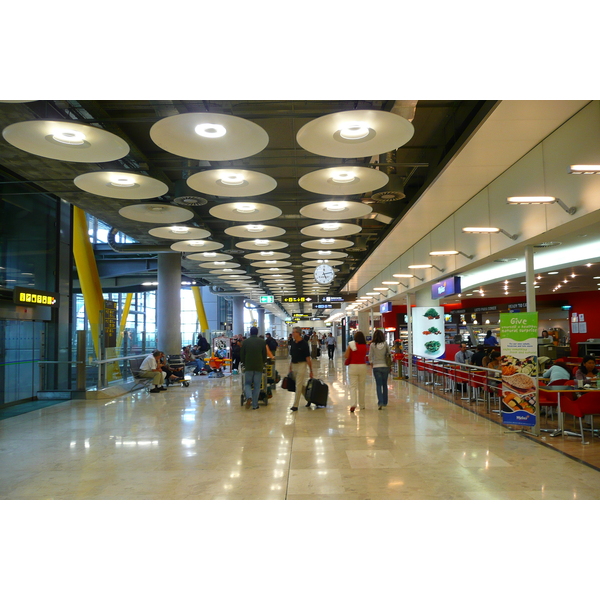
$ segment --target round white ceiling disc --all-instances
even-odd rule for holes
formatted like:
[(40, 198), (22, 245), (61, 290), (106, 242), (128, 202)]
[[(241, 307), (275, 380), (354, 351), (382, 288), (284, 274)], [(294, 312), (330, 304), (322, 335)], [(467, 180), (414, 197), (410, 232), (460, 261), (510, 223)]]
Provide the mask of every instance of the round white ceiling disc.
[(254, 171), (239, 169), (215, 169), (197, 173), (189, 177), (186, 182), (189, 187), (199, 192), (221, 197), (250, 197), (268, 193), (277, 187), (276, 180), (265, 174)]
[[(233, 256), (226, 254), (215, 252), (208, 251), (203, 253), (193, 254), (187, 255), (186, 258), (192, 260), (201, 262), (212, 261), (225, 261), (229, 263), (233, 258)], [(205, 256), (208, 254), (209, 256)]]
[(80, 175), (74, 179), (74, 184), (82, 190), (98, 196), (122, 199), (146, 199), (159, 197), (167, 193), (169, 189), (165, 183), (151, 177), (135, 173), (110, 171), (99, 171)]
[(16, 123), (7, 126), (2, 132), (5, 140), (15, 147), (35, 155), (58, 160), (82, 163), (94, 163), (112, 161), (125, 157), (129, 152), (129, 146), (123, 139), (103, 129), (71, 121), (57, 121), (35, 120)]
[(328, 223), (322, 223), (308, 226), (301, 229), (301, 234), (311, 237), (326, 238), (346, 237), (358, 233), (362, 230), (362, 227), (349, 223), (339, 223), (339, 228), (332, 230), (328, 230), (327, 228)]
[[(237, 248), (254, 251), (273, 250), (277, 250), (285, 248), (290, 245), (287, 243), (275, 240), (271, 240), (262, 238), (263, 239), (249, 241), (239, 242), (235, 244)], [(262, 242), (258, 245), (256, 241)]]
[[(361, 202), (341, 201), (331, 200), (307, 205), (300, 209), (300, 214), (305, 217), (315, 219), (330, 221), (344, 220), (364, 217), (372, 212), (372, 208)], [(333, 208), (336, 210), (328, 210)]]
[(147, 232), (152, 236), (160, 238), (176, 240), (188, 240), (203, 239), (210, 236), (212, 234), (206, 230), (195, 227), (174, 226), (172, 227), (159, 227), (151, 229)]
[(276, 252), (270, 251), (273, 253), (270, 255), (264, 255), (259, 252), (248, 253), (244, 255), (244, 259), (264, 261), (269, 260), (281, 260), (289, 258), (290, 254), (285, 253), (281, 252)]
[(252, 262), (250, 266), (260, 268), (277, 267), (287, 267), (292, 265), (292, 263), (288, 261), (274, 260), (273, 262), (266, 261)]
[(225, 275), (221, 275), (217, 278), (222, 279), (227, 279), (248, 280), (252, 279), (252, 277), (247, 275), (235, 274), (229, 274)]
[(272, 271), (271, 268), (266, 268), (264, 269), (257, 269), (256, 272), (257, 274), (272, 275), (290, 273), (294, 272), (293, 271), (292, 269), (282, 268), (278, 268), (278, 270), (276, 271)]
[(177, 223), (186, 221), (194, 218), (194, 213), (187, 209), (165, 204), (148, 204), (137, 204), (124, 207), (119, 210), (119, 214), (124, 217), (135, 221), (151, 223)]
[[(172, 250), (180, 252), (200, 253), (217, 250), (223, 248), (223, 243), (205, 240), (190, 240), (188, 241), (182, 241), (176, 242), (170, 246)], [(194, 260), (200, 260), (204, 262), (206, 261), (206, 257), (196, 258), (190, 258), (195, 255), (192, 254), (186, 258)]]
[(210, 274), (217, 275), (247, 275), (246, 271), (244, 270), (238, 269), (234, 269), (230, 271), (223, 269), (218, 269), (214, 269), (209, 271)]
[(317, 251), (313, 251), (311, 252), (307, 252), (302, 254), (301, 256), (308, 259), (339, 259), (344, 258), (348, 256), (348, 254), (343, 252), (332, 251), (328, 254), (321, 254)]
[(303, 266), (310, 267), (315, 267), (320, 265), (321, 264), (326, 264), (333, 267), (334, 266), (338, 266), (343, 264), (343, 261), (327, 259), (327, 262), (323, 262), (318, 260), (306, 261), (302, 263)]
[[(267, 146), (269, 139), (264, 129), (252, 122), (232, 115), (209, 113), (185, 113), (164, 118), (153, 125), (150, 130), (150, 137), (157, 146), (175, 155), (197, 160), (218, 161), (236, 160), (257, 154)], [(196, 131), (204, 131), (202, 136)]]
[(321, 156), (341, 158), (353, 158), (368, 157), (381, 154), (395, 150), (407, 143), (414, 136), (414, 127), (409, 121), (400, 116), (390, 112), (371, 110), (356, 110), (329, 114), (313, 120), (306, 124), (298, 131), (297, 140), (300, 146), (308, 151)]
[(255, 238), (259, 235), (261, 239), (276, 237), (286, 234), (286, 230), (282, 228), (268, 225), (262, 226), (262, 231), (253, 231), (248, 229), (249, 225), (243, 225), (239, 226), (236, 226), (225, 229), (224, 234), (232, 237), (251, 238)]
[(310, 192), (336, 196), (348, 196), (376, 190), (386, 185), (389, 180), (388, 175), (382, 171), (366, 167), (352, 166), (341, 166), (318, 170), (307, 174), (299, 179), (298, 184), (304, 189)]
[[(201, 262), (198, 266), (202, 268), (213, 269), (235, 269), (241, 266), (241, 264), (228, 261), (222, 261), (215, 259), (214, 261), (208, 262)], [(222, 262), (227, 263), (224, 265), (216, 265), (215, 262)]]
[(279, 217), (282, 213), (281, 209), (271, 205), (251, 202), (232, 202), (230, 203), (222, 204), (212, 207), (209, 211), (211, 215), (217, 218), (228, 221), (238, 221), (247, 222), (252, 221), (257, 222), (267, 221)]

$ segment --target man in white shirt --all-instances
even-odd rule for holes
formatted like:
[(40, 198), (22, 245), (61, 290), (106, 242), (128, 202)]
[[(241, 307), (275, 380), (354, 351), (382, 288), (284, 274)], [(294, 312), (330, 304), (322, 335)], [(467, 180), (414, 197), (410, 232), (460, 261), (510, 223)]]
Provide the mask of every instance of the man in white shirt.
[[(473, 355), (473, 352), (468, 350), (465, 342), (460, 343), (460, 350), (455, 354), (454, 361), (461, 364), (471, 364), (471, 359)], [(465, 393), (467, 387), (467, 383), (457, 383), (458, 389)]]
[(162, 390), (168, 389), (163, 384), (167, 374), (158, 366), (157, 359), (162, 355), (160, 351), (156, 350), (145, 358), (140, 367), (139, 377), (152, 379), (155, 387), (149, 391), (152, 393), (158, 393)]
[(334, 353), (336, 345), (335, 340), (331, 333), (327, 336), (327, 340), (328, 356), (329, 360), (333, 360)]

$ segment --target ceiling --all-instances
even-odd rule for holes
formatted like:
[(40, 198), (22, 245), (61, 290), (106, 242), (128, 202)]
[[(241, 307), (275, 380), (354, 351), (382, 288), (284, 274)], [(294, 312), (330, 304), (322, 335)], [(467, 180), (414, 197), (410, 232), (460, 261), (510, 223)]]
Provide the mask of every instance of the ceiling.
[[(176, 205), (178, 198), (189, 196), (202, 199), (197, 206), (187, 206), (195, 216), (184, 224), (208, 230), (208, 239), (222, 243), (221, 253), (229, 254), (263, 291), (278, 296), (279, 289), (260, 277), (261, 266), (251, 266), (255, 259), (244, 258), (250, 251), (236, 246), (244, 239), (231, 236), (226, 229), (244, 223), (215, 217), (208, 211), (217, 205), (230, 202), (232, 198), (196, 192), (184, 183), (195, 174), (214, 169), (243, 169), (268, 175), (277, 182), (276, 188), (249, 200), (280, 208), (281, 215), (264, 223), (285, 230), (284, 235), (272, 239), (289, 244), (281, 252), (288, 253), (293, 284), (284, 286), (296, 296), (306, 295), (311, 266), (303, 265), (309, 258), (301, 256), (311, 250), (300, 245), (311, 239), (300, 231), (318, 222), (299, 213), (305, 206), (333, 198), (303, 189), (297, 181), (309, 173), (330, 167), (357, 166), (380, 169), (392, 178), (391, 187), (406, 194), (404, 198), (391, 201), (374, 201), (369, 192), (334, 199), (363, 202), (373, 210), (367, 216), (342, 221), (360, 226), (360, 231), (343, 237), (353, 245), (340, 251), (348, 255), (340, 259), (335, 278), (325, 295), (338, 296), (355, 273), (438, 176), (469, 137), (493, 111), (497, 103), (490, 101), (401, 101), (385, 100), (307, 101), (123, 100), (55, 100), (0, 104), (0, 130), (18, 122), (36, 120), (59, 120), (74, 121), (101, 128), (116, 135), (129, 145), (130, 153), (116, 161), (97, 163), (78, 163), (46, 158), (22, 151), (0, 138), (0, 168), (6, 178), (24, 183), (10, 186), (10, 193), (48, 192), (77, 206), (140, 243), (136, 253), (120, 245), (96, 248), (104, 261), (120, 261), (119, 269), (106, 268), (102, 271), (111, 276), (103, 284), (105, 291), (109, 281), (113, 290), (134, 286), (155, 278), (150, 259), (159, 251), (168, 250), (172, 240), (158, 239), (147, 232), (155, 225), (130, 220), (120, 215), (119, 210), (126, 206), (150, 202)], [(358, 158), (330, 158), (309, 152), (298, 144), (296, 135), (303, 126), (320, 117), (344, 111), (363, 110), (395, 112), (399, 109), (413, 123), (415, 134), (406, 144), (385, 154)], [(250, 121), (260, 126), (268, 136), (268, 143), (263, 150), (249, 157), (224, 161), (195, 160), (175, 155), (156, 145), (150, 135), (151, 126), (167, 117), (197, 112), (231, 115)], [(158, 198), (132, 201), (98, 196), (82, 190), (72, 182), (77, 176), (97, 171), (117, 170), (146, 175), (166, 184), (168, 191)], [(189, 259), (182, 255), (182, 277), (232, 292), (234, 288), (197, 262)], [(285, 310), (307, 312), (303, 305), (285, 305)], [(124, 268), (123, 250), (127, 250), (127, 264)]]

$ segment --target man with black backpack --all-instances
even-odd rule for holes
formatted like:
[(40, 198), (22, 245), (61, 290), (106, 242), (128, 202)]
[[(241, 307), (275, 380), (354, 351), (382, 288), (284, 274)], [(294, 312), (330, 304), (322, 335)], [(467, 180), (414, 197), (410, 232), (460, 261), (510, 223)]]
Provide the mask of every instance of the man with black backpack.
[(204, 336), (200, 333), (198, 336), (197, 343), (198, 349), (199, 349), (201, 353), (208, 352), (210, 349), (210, 345)]

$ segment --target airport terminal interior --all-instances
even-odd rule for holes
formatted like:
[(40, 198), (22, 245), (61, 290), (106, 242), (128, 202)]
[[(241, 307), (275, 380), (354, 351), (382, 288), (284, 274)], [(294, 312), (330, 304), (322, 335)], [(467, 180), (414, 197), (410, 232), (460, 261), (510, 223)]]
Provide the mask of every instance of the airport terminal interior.
[[(597, 500), (600, 496), (600, 404), (596, 373), (577, 391), (577, 369), (600, 354), (600, 100), (88, 100), (0, 101), (0, 500)], [(367, 365), (364, 405), (355, 407), (344, 355), (358, 330), (369, 340), (380, 330), (392, 352), (387, 405), (382, 408), (372, 371)], [(280, 385), (290, 368), (289, 343), (293, 326), (319, 337), (312, 360), (314, 376), (328, 386), (327, 404), (293, 407), (294, 395)], [(528, 361), (481, 370), (456, 364), (463, 342), (473, 353), (493, 335), (498, 355), (510, 333), (506, 325), (532, 316)], [(275, 338), (274, 358), (263, 374), (258, 410), (245, 406), (243, 365), (235, 363), (235, 340), (250, 336), (252, 327)], [(535, 365), (564, 364), (573, 383), (560, 388), (541, 378), (525, 393), (516, 384), (533, 356)], [(167, 366), (182, 375), (156, 394), (151, 380), (137, 377), (142, 361), (156, 349), (164, 353)], [(336, 342), (330, 357), (327, 336)]]

